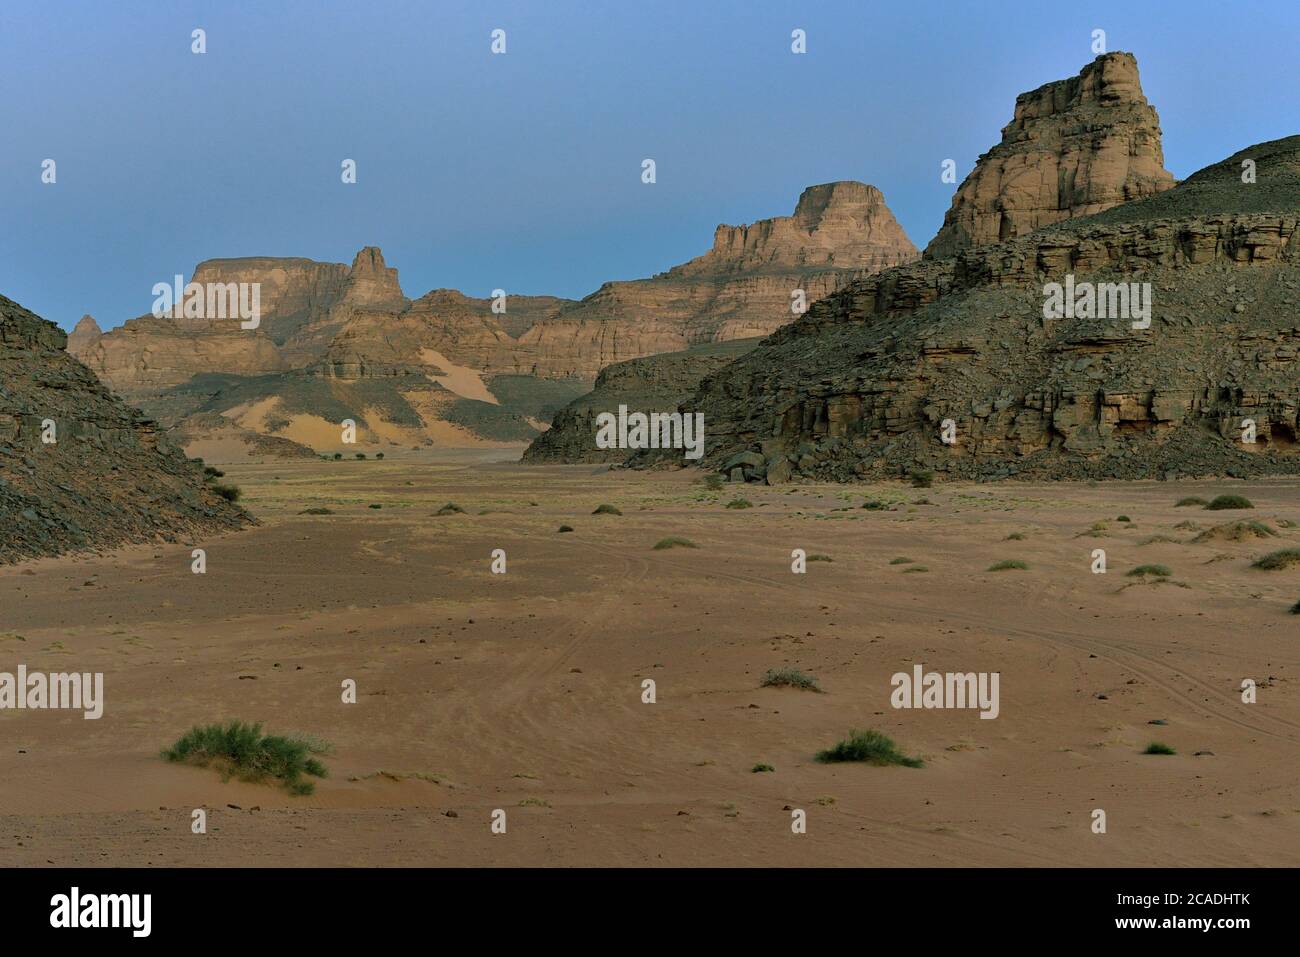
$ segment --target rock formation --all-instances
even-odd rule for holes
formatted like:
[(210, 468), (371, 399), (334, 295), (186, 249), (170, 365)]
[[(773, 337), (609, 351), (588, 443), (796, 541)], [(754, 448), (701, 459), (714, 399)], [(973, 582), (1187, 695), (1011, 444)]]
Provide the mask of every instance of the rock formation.
[(77, 355), (87, 350), (90, 345), (101, 335), (102, 331), (92, 316), (88, 314), (83, 315), (67, 338), (67, 351), (73, 355)]
[(236, 528), (252, 519), (205, 484), (201, 467), (190, 461), (142, 415), (109, 393), (86, 367), (67, 353), (64, 332), (0, 295), (0, 527), (0, 563), (79, 549), (148, 541)]
[[(852, 280), (917, 258), (917, 251), (894, 218), (878, 188), (857, 182), (845, 181), (809, 187), (801, 194), (793, 216), (761, 220), (749, 226), (718, 226), (709, 252), (650, 279), (607, 283), (589, 297), (565, 309), (547, 325), (559, 326), (563, 322), (605, 320), (633, 321), (641, 326), (653, 321), (667, 338), (650, 352), (624, 352), (605, 359), (611, 361), (684, 348), (695, 344), (766, 335), (797, 317), (792, 308), (794, 290), (802, 289), (808, 304), (829, 294)], [(582, 373), (593, 376), (600, 366), (591, 362)], [(548, 329), (534, 328), (538, 340), (545, 340)]]
[(595, 441), (597, 416), (604, 412), (617, 413), (621, 404), (631, 412), (672, 412), (691, 397), (701, 380), (752, 349), (760, 340), (748, 339), (696, 346), (686, 351), (661, 354), (613, 364), (602, 370), (591, 392), (576, 399), (555, 415), (549, 429), (535, 438), (523, 455), (523, 461), (533, 463), (621, 462), (630, 456), (627, 450), (597, 448)]
[[(687, 349), (694, 345), (765, 335), (794, 318), (792, 294), (799, 289), (808, 303), (887, 266), (918, 258), (875, 187), (843, 181), (805, 189), (792, 216), (759, 221), (748, 227), (719, 226), (712, 251), (652, 279), (609, 283), (580, 303), (549, 296), (506, 295), (504, 312), (493, 311), (494, 302), (442, 288), (410, 301), (377, 247), (362, 248), (350, 266), (266, 257), (208, 260), (198, 266), (191, 283), (261, 283), (261, 319), (257, 329), (241, 329), (238, 320), (134, 319), (107, 333), (74, 337), (71, 349), (108, 384), (169, 427), (193, 415), (228, 413), (242, 429), (321, 446), (342, 417), (356, 420), (369, 440), (404, 444), (443, 441), (464, 444), (527, 441), (543, 430), (553, 413), (586, 390), (604, 367), (624, 360)], [(198, 430), (183, 432), (197, 442)]]
[[(967, 248), (954, 257), (905, 265), (843, 288), (743, 357), (705, 379), (685, 408), (704, 413), (707, 432), (706, 462), (727, 471), (740, 466), (746, 479), (782, 482), (794, 477), (840, 481), (932, 470), (955, 477), (1144, 478), (1204, 474), (1300, 473), (1300, 135), (1248, 148), (1170, 190), (1005, 242)], [(1074, 318), (1057, 317), (1048, 306), (1053, 282), (1096, 293), (1091, 318), (1082, 297)], [(1120, 300), (1120, 283), (1133, 296), (1150, 293), (1150, 327)], [(1244, 159), (1256, 162), (1257, 182), (1241, 182)], [(944, 444), (941, 433), (947, 419), (955, 429), (955, 444)], [(1258, 439), (1243, 442), (1251, 423)]]
[(1013, 120), (1003, 129), (1001, 142), (983, 155), (957, 191), (940, 231), (924, 251), (928, 258), (948, 257), (970, 247), (1015, 238), (1068, 219), (1090, 215), (1173, 187), (1175, 180), (1164, 168), (1158, 115), (1142, 94), (1136, 61), (1132, 54), (1117, 52), (1099, 56), (1073, 78), (1053, 82), (1017, 97)]

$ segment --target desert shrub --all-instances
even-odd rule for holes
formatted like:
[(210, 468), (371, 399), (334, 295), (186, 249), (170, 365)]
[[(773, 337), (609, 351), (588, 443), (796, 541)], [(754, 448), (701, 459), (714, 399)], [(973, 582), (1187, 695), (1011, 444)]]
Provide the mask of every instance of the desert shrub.
[(226, 484), (214, 483), (210, 486), (214, 492), (221, 497), (231, 503), (237, 502), (242, 496), (242, 490), (236, 486)]
[(889, 563), (890, 565), (913, 564), (915, 560), (907, 557), (900, 557), (893, 558)]
[(574, 531), (573, 527), (568, 525), (561, 525), (556, 532), (561, 533), (565, 533)]
[(807, 562), (826, 562), (830, 563), (833, 562), (833, 558), (828, 555), (818, 553), (807, 555)]
[(823, 763), (842, 762), (863, 762), (878, 766), (899, 765), (916, 768), (921, 767), (923, 763), (920, 759), (908, 757), (899, 752), (891, 739), (876, 730), (851, 730), (850, 736), (829, 749), (819, 752), (816, 756), (816, 760)]
[(669, 549), (675, 547), (698, 548), (696, 544), (690, 540), (679, 536), (671, 536), (662, 539), (653, 546), (653, 549), (658, 550)]
[(1027, 570), (1029, 567), (1027, 563), (1021, 560), (1002, 560), (989, 567), (988, 571), (1017, 570)]
[(342, 453), (337, 452), (333, 454), (333, 459), (336, 461), (341, 460), (342, 456)]
[(1018, 532), (1014, 532), (1005, 537), (1004, 541), (1018, 541), (1025, 540), (1026, 536), (1022, 533)]
[(304, 776), (327, 777), (327, 771), (321, 762), (309, 755), (327, 752), (328, 744), (307, 738), (263, 735), (260, 723), (250, 724), (236, 720), (224, 724), (196, 725), (161, 754), (168, 761), (216, 768), (225, 780), (233, 777), (254, 782), (272, 778), (277, 780), (293, 794), (304, 795), (312, 793), (315, 785)]
[(1291, 614), (1300, 615), (1300, 600), (1298, 600), (1289, 610)]
[(436, 514), (439, 516), (458, 513), (464, 514), (465, 510), (458, 505), (450, 502), (440, 508)]
[(622, 515), (621, 510), (614, 506), (609, 504), (601, 504), (593, 511), (593, 515), (604, 514)]
[(1149, 755), (1175, 755), (1176, 751), (1172, 747), (1160, 742), (1150, 742), (1143, 753)]
[(1287, 568), (1300, 562), (1300, 548), (1288, 548), (1272, 552), (1258, 559), (1252, 563), (1252, 567), (1267, 570), (1278, 570)]
[(1211, 541), (1227, 541), (1240, 542), (1255, 538), (1277, 537), (1277, 533), (1259, 521), (1251, 520), (1244, 520), (1217, 525), (1203, 531), (1191, 540), (1195, 543), (1199, 543)]
[(709, 490), (716, 491), (721, 489), (724, 483), (724, 479), (720, 474), (712, 473), (704, 477), (704, 484)]
[(932, 488), (935, 475), (933, 470), (914, 469), (909, 474), (909, 479), (913, 487), (922, 488)]
[(224, 477), (225, 473), (221, 470), (212, 466), (204, 466), (204, 473), (205, 479), (218, 478)]
[(1167, 566), (1159, 564), (1143, 564), (1132, 569), (1125, 574), (1129, 577), (1144, 577), (1148, 575), (1155, 577), (1168, 577), (1173, 573)]
[(924, 573), (929, 572), (928, 566), (918, 565), (913, 565), (903, 569), (903, 573)]
[(368, 508), (373, 509), (381, 509), (383, 504), (376, 503), (372, 503), (368, 505)]
[(887, 510), (889, 507), (887, 503), (877, 500), (869, 500), (864, 502), (861, 508), (869, 510)]
[(376, 459), (380, 459), (380, 460), (384, 459), (385, 455), (386, 454), (382, 452), (378, 452), (375, 457)]
[(355, 459), (360, 460), (365, 460), (367, 457), (365, 453), (359, 452), (354, 454)]
[(729, 509), (745, 509), (753, 507), (751, 502), (742, 498), (736, 498), (726, 503), (725, 507)]
[(1124, 523), (1131, 522), (1130, 517), (1126, 515), (1119, 515), (1115, 520), (1119, 522), (1126, 522)]
[(817, 679), (797, 669), (787, 667), (778, 669), (770, 669), (766, 672), (761, 681), (761, 687), (793, 687), (805, 690), (821, 691)]
[(1203, 498), (1195, 496), (1189, 496), (1181, 499), (1175, 503), (1175, 507), (1201, 506), (1203, 507), (1209, 504), (1207, 500)]
[(1220, 495), (1209, 502), (1204, 508), (1212, 510), (1249, 509), (1254, 507), (1250, 500), (1241, 495)]
[(322, 515), (334, 514), (332, 510), (326, 507), (310, 507), (298, 513), (299, 514)]
[(775, 772), (775, 769), (772, 765), (764, 763), (757, 763), (751, 769), (752, 774), (753, 773)]

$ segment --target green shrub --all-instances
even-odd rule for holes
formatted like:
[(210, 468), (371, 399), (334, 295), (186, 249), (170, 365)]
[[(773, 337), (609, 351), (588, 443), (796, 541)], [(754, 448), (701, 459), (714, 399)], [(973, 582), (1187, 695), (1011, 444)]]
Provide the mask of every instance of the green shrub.
[(1144, 577), (1148, 575), (1156, 577), (1168, 577), (1173, 573), (1167, 566), (1159, 564), (1143, 564), (1132, 569), (1125, 574), (1129, 577)]
[(764, 763), (757, 763), (751, 769), (752, 774), (753, 773), (775, 772), (775, 769), (772, 765)]
[(326, 507), (310, 507), (298, 513), (299, 514), (322, 515), (334, 514), (332, 510)]
[(913, 565), (903, 569), (903, 573), (924, 573), (929, 572), (928, 566), (918, 565)]
[(1115, 520), (1119, 522), (1123, 522), (1127, 523), (1131, 521), (1130, 517), (1126, 515), (1119, 515)]
[(337, 452), (333, 454), (333, 459), (336, 461), (341, 460), (342, 456), (342, 453)]
[(224, 477), (225, 473), (220, 469), (210, 466), (205, 466), (204, 471), (205, 479), (217, 478)]
[(224, 499), (232, 503), (237, 502), (242, 496), (242, 491), (237, 486), (217, 483), (213, 483), (210, 488), (218, 495)]
[(1149, 755), (1175, 755), (1176, 751), (1171, 747), (1160, 742), (1150, 742), (1143, 753)]
[(833, 563), (833, 558), (828, 555), (818, 553), (807, 555), (807, 562), (824, 562)]
[(832, 748), (819, 752), (816, 756), (816, 760), (823, 763), (848, 762), (865, 762), (877, 766), (900, 765), (915, 768), (921, 767), (923, 763), (920, 759), (908, 757), (900, 753), (891, 739), (877, 731), (853, 729), (848, 739), (840, 742)]
[(715, 473), (704, 476), (704, 483), (709, 490), (716, 491), (721, 489), (724, 483), (724, 477)]
[(1026, 537), (1023, 533), (1015, 532), (1008, 535), (1003, 541), (1020, 541), (1025, 540)]
[(1300, 600), (1298, 600), (1289, 610), (1291, 614), (1300, 615)]
[(690, 540), (682, 537), (675, 536), (671, 536), (662, 539), (653, 546), (653, 550), (660, 550), (669, 549), (675, 547), (698, 548), (696, 544)]
[(1201, 506), (1203, 507), (1209, 504), (1204, 498), (1193, 496), (1189, 496), (1183, 498), (1176, 502), (1175, 507)]
[(1019, 560), (1002, 560), (989, 567), (987, 571), (1018, 570), (1027, 570), (1029, 567), (1026, 562)]
[(385, 455), (386, 454), (382, 452), (378, 452), (375, 457), (380, 460), (384, 459)]
[(1220, 495), (1215, 498), (1204, 507), (1209, 510), (1247, 509), (1254, 508), (1253, 503), (1248, 499), (1239, 495)]
[(562, 525), (557, 529), (558, 533), (565, 533), (574, 531), (573, 527), (568, 525)]
[(753, 507), (751, 502), (742, 498), (736, 498), (726, 503), (725, 507), (728, 509), (745, 509)]
[(293, 794), (302, 795), (311, 794), (315, 786), (303, 776), (326, 777), (327, 771), (321, 762), (309, 755), (328, 752), (328, 744), (307, 738), (263, 735), (261, 723), (249, 724), (237, 720), (224, 724), (195, 726), (161, 754), (168, 761), (216, 768), (226, 781), (232, 776), (247, 781), (256, 782), (271, 778), (277, 780)]
[(609, 504), (601, 504), (593, 511), (592, 515), (605, 514), (622, 515), (621, 510), (614, 506)]
[(770, 669), (766, 672), (761, 681), (761, 687), (791, 687), (820, 692), (821, 690), (817, 679), (797, 669), (787, 667), (778, 669)]
[(1284, 569), (1300, 562), (1300, 548), (1287, 548), (1270, 553), (1258, 559), (1252, 563), (1253, 567), (1266, 570), (1277, 570)]
[(439, 516), (458, 513), (464, 514), (465, 510), (458, 505), (450, 502), (440, 508), (436, 514)]
[(357, 452), (359, 453), (355, 453), (355, 459), (360, 460), (365, 460), (367, 457), (365, 453)]
[(381, 509), (383, 504), (376, 503), (368, 504), (368, 508), (373, 509)]
[(861, 508), (869, 510), (887, 510), (889, 507), (887, 503), (877, 500), (869, 500), (864, 502)]
[(935, 475), (933, 470), (914, 469), (909, 474), (909, 478), (913, 487), (922, 488), (928, 488), (932, 487)]
[(893, 559), (888, 563), (892, 565), (913, 564), (915, 560), (905, 557), (900, 556)]

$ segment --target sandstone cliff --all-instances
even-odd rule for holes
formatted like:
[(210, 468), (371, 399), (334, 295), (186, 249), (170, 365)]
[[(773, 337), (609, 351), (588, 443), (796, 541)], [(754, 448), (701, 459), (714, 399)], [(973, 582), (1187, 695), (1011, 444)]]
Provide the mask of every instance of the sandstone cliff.
[(956, 193), (940, 231), (926, 248), (925, 256), (939, 259), (970, 247), (1011, 239), (1063, 220), (1093, 214), (1173, 187), (1175, 179), (1165, 170), (1158, 116), (1142, 93), (1136, 60), (1131, 54), (1118, 52), (1099, 56), (1076, 77), (1047, 84), (1017, 98), (1012, 121), (1003, 129), (1001, 143), (981, 156)]
[(222, 498), (204, 483), (201, 466), (190, 461), (142, 415), (110, 394), (87, 368), (67, 353), (64, 332), (0, 295), (0, 527), (0, 563), (79, 549), (103, 547), (236, 528), (251, 521), (241, 509)]
[(644, 328), (642, 338), (658, 338), (657, 344), (625, 341), (582, 368), (571, 362), (574, 373), (590, 378), (607, 362), (681, 349), (694, 344), (766, 335), (793, 320), (792, 292), (802, 288), (807, 304), (824, 297), (850, 281), (917, 258), (918, 253), (890, 212), (879, 189), (862, 183), (847, 181), (810, 187), (801, 194), (793, 216), (761, 220), (749, 226), (718, 226), (712, 248), (705, 254), (649, 279), (607, 283), (589, 297), (561, 311), (558, 318), (531, 330), (544, 351), (550, 325), (562, 340), (561, 323), (604, 321), (634, 322)]
[[(1253, 146), (1164, 193), (1006, 242), (966, 249), (954, 257), (906, 265), (850, 285), (706, 380), (685, 407), (706, 414), (708, 464), (742, 468), (747, 478), (781, 482), (794, 476), (841, 481), (928, 469), (966, 478), (1021, 476), (1123, 478), (1300, 472), (1300, 136)], [(1134, 329), (1129, 317), (1044, 318), (1045, 284), (1067, 280), (1077, 283), (1147, 283), (1151, 294), (1150, 328)], [(1257, 162), (1258, 182), (1241, 182), (1241, 159)], [(1259, 432), (1255, 444), (1239, 441), (1247, 418)], [(940, 441), (943, 421), (955, 425), (956, 444)]]

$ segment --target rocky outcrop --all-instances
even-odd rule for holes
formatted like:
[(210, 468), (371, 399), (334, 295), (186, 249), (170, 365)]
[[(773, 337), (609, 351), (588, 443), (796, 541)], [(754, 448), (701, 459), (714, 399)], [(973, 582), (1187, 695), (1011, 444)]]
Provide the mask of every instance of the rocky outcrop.
[(67, 350), (70, 354), (79, 355), (86, 351), (90, 345), (94, 343), (103, 332), (91, 315), (87, 314), (81, 317), (67, 338)]
[[(743, 473), (751, 480), (847, 480), (905, 475), (916, 468), (956, 477), (1142, 478), (1200, 474), (1300, 473), (1300, 136), (1251, 147), (1167, 192), (1006, 242), (967, 249), (953, 257), (899, 267), (845, 288), (732, 364), (705, 379), (687, 407), (704, 413), (708, 435), (705, 462), (720, 468), (742, 451), (752, 456)], [(1068, 318), (1048, 309), (1051, 282), (1097, 293), (1092, 316), (1084, 303)], [(1134, 308), (1122, 309), (1119, 283), (1131, 294), (1150, 293), (1149, 325)], [(1258, 183), (1241, 183), (1241, 156), (1257, 160)], [(1254, 444), (1241, 441), (1249, 419), (1258, 436)], [(955, 442), (942, 441), (945, 422)]]
[(109, 393), (86, 367), (67, 353), (64, 332), (0, 295), (0, 526), (0, 563), (130, 542), (165, 540), (240, 527), (252, 520), (205, 484), (201, 466), (189, 460), (143, 416)]
[(956, 193), (940, 231), (924, 251), (928, 258), (941, 258), (975, 246), (1012, 239), (1065, 220), (1089, 215), (1169, 189), (1176, 181), (1164, 168), (1159, 118), (1142, 93), (1136, 60), (1131, 54), (1118, 52), (1100, 55), (1073, 78), (1050, 83), (1017, 97), (1013, 120), (1003, 129), (1001, 143), (981, 156)]
[(630, 456), (627, 450), (597, 448), (595, 441), (597, 416), (604, 412), (618, 414), (619, 406), (626, 406), (629, 412), (672, 412), (689, 399), (702, 379), (754, 348), (758, 339), (748, 339), (699, 346), (686, 351), (645, 357), (613, 364), (602, 370), (591, 392), (576, 399), (555, 415), (549, 429), (538, 436), (523, 454), (523, 461), (531, 463), (570, 463), (621, 462)]
[(203, 284), (236, 282), (259, 283), (262, 315), (259, 328), (277, 345), (282, 345), (304, 326), (325, 315), (343, 298), (351, 272), (345, 264), (324, 263), (302, 258), (272, 257), (246, 257), (202, 261), (195, 270), (190, 282)]

